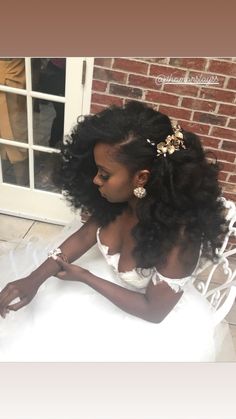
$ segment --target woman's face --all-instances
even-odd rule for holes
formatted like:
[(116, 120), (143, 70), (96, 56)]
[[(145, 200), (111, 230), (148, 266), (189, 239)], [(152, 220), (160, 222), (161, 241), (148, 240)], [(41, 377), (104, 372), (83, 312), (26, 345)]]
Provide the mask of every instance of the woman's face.
[(102, 196), (110, 202), (115, 203), (127, 202), (134, 197), (133, 193), (133, 189), (137, 186), (137, 180), (135, 175), (131, 175), (128, 170), (124, 165), (120, 163), (115, 160), (115, 148), (116, 147), (101, 143), (98, 143), (94, 148), (94, 157), (95, 161), (98, 171), (93, 181), (95, 185), (97, 185), (100, 192)]

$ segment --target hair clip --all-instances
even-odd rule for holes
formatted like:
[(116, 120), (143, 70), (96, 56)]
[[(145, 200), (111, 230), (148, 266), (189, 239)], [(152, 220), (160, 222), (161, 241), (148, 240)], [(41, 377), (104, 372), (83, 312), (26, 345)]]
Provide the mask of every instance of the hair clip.
[(176, 151), (179, 151), (182, 147), (182, 149), (186, 149), (186, 147), (184, 144), (183, 135), (181, 127), (178, 125), (174, 126), (173, 127), (174, 134), (170, 135), (167, 136), (165, 140), (157, 144), (157, 145), (149, 139), (146, 139), (147, 142), (153, 146), (156, 146), (157, 153), (157, 157), (161, 156), (159, 155), (164, 155), (165, 158), (167, 153), (171, 155), (172, 154)]

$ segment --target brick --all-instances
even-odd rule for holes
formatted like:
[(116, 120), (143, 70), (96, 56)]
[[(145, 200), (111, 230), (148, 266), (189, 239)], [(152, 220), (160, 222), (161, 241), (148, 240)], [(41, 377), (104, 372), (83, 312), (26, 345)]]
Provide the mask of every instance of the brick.
[(236, 131), (225, 128), (219, 127), (213, 127), (211, 134), (214, 136), (219, 137), (225, 139), (236, 140)]
[(227, 75), (236, 76), (236, 63), (231, 62), (227, 62), (215, 60), (211, 60), (209, 65), (208, 70), (213, 72)]
[(165, 66), (157, 65), (154, 64), (150, 66), (150, 76), (155, 76), (155, 77), (163, 75), (163, 76), (175, 78), (183, 78), (186, 76), (187, 72), (183, 70), (175, 68), (169, 66)]
[(236, 106), (232, 105), (224, 104), (220, 104), (220, 106), (218, 112), (220, 114), (231, 116), (232, 116), (236, 115)]
[(122, 83), (126, 83), (127, 75), (126, 73), (102, 68), (98, 67), (94, 67), (93, 79), (95, 79), (105, 81), (112, 81)]
[(160, 105), (159, 110), (159, 111), (168, 115), (169, 117), (174, 118), (179, 118), (189, 120), (191, 116), (191, 111), (184, 109), (175, 107), (171, 107)]
[(213, 151), (215, 155), (216, 155), (218, 160), (233, 163), (235, 159), (235, 153), (230, 153), (232, 152), (223, 151), (218, 149)]
[(189, 131), (198, 134), (198, 135), (205, 134), (205, 135), (208, 134), (209, 130), (209, 126), (204, 124), (200, 124), (192, 122), (180, 121), (177, 122), (187, 131)]
[(107, 86), (107, 82), (105, 82), (98, 80), (93, 80), (92, 85), (92, 91), (99, 91), (104, 92), (106, 90)]
[(235, 152), (236, 152), (236, 142), (234, 141), (223, 141), (222, 144), (221, 148), (228, 151)]
[(93, 93), (92, 96), (92, 100), (91, 100), (93, 103), (105, 105), (110, 106), (108, 105), (114, 104), (120, 106), (122, 106), (123, 102), (122, 98), (120, 98), (113, 96), (96, 93)]
[(183, 107), (190, 108), (194, 110), (195, 110), (214, 111), (216, 107), (216, 102), (206, 100), (187, 98), (183, 98), (181, 105)]
[(216, 115), (216, 114), (200, 112), (194, 112), (193, 119), (195, 121), (206, 123), (213, 125), (216, 125), (225, 126), (226, 122), (227, 122), (227, 118), (223, 116)]
[[(226, 77), (222, 76), (207, 72), (204, 72), (190, 71), (188, 77), (192, 82), (204, 82), (209, 83), (208, 86), (214, 86), (218, 88), (222, 88), (224, 86), (225, 78)], [(210, 82), (214, 83), (212, 82), (219, 83), (214, 85), (212, 84), (210, 84)], [(200, 86), (199, 83), (198, 86)]]
[(128, 85), (139, 86), (139, 87), (148, 88), (156, 90), (159, 90), (161, 87), (161, 85), (157, 85), (154, 77), (148, 77), (132, 74), (130, 74), (128, 80)]
[(200, 96), (201, 98), (214, 100), (222, 102), (228, 102), (232, 103), (235, 99), (235, 93), (231, 91), (223, 90), (201, 86), (200, 91)]
[(124, 86), (116, 84), (110, 84), (109, 92), (116, 95), (129, 97), (141, 99), (143, 91), (141, 89), (129, 87), (130, 86)]
[(169, 58), (167, 57), (161, 58), (153, 57), (149, 58), (151, 57), (147, 58), (144, 58), (145, 61), (148, 62), (162, 64), (169, 64)]
[(198, 87), (196, 86), (185, 84), (179, 84), (181, 85), (175, 84), (164, 84), (164, 88), (163, 91), (180, 94), (178, 95), (183, 96), (191, 96), (196, 97), (198, 92)]
[(236, 90), (236, 78), (231, 78), (228, 80), (227, 87), (227, 88), (232, 90)]
[(202, 144), (203, 142), (204, 147), (209, 147), (218, 148), (221, 141), (222, 140), (220, 140), (216, 138), (214, 138), (210, 136), (201, 136)]
[(230, 175), (229, 180), (229, 182), (234, 183), (236, 183), (236, 175)]
[(105, 106), (104, 106), (92, 103), (91, 105), (90, 112), (90, 113), (95, 114), (105, 109), (107, 107)]
[(118, 69), (120, 69), (128, 72), (133, 73), (147, 74), (148, 68), (149, 65), (146, 63), (144, 63), (132, 60), (119, 58), (116, 58), (114, 59), (113, 68)]
[[(228, 193), (232, 193), (236, 194), (236, 185), (234, 184), (233, 184), (226, 182), (220, 182), (221, 186), (222, 186), (224, 191)], [(236, 198), (236, 195), (235, 196)]]
[(151, 91), (147, 91), (145, 96), (145, 100), (159, 104), (163, 103), (173, 105), (177, 105), (178, 103), (178, 96), (169, 94), (167, 93)]
[(94, 60), (94, 64), (95, 66), (99, 66), (111, 68), (112, 64), (112, 58), (103, 57), (105, 58), (96, 57)]
[(169, 64), (173, 66), (179, 67), (183, 67), (189, 69), (195, 69), (204, 70), (206, 65), (207, 60), (205, 58), (201, 58), (193, 57), (194, 58), (188, 57), (190, 58), (171, 58)]
[(228, 127), (232, 128), (236, 128), (236, 118), (232, 119), (231, 118), (228, 124)]
[(227, 172), (232, 173), (236, 173), (236, 165), (231, 163), (226, 162), (222, 162), (221, 165), (221, 170)]
[(226, 181), (227, 177), (228, 177), (228, 173), (224, 172), (221, 171), (219, 174), (218, 179), (222, 181)]

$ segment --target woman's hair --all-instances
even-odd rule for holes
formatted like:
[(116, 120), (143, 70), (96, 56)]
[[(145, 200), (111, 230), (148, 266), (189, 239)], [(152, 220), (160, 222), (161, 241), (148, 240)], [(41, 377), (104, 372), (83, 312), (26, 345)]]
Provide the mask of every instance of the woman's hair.
[[(150, 177), (146, 185), (147, 196), (143, 199), (138, 200), (137, 211), (138, 223), (132, 231), (136, 244), (134, 255), (138, 267), (147, 267), (164, 264), (169, 251), (177, 243), (186, 248), (188, 241), (195, 242), (203, 241), (203, 253), (213, 259), (216, 255), (215, 250), (219, 246), (225, 225), (222, 202), (219, 198), (221, 194), (218, 182), (219, 164), (207, 160), (198, 136), (183, 130), (185, 148), (165, 156), (156, 156), (156, 148), (146, 141), (148, 139), (156, 145), (174, 132), (169, 117), (140, 102), (130, 101), (123, 108), (113, 105), (97, 114), (86, 116), (75, 126), (72, 132), (61, 146), (61, 160), (56, 182), (63, 190), (66, 197), (75, 208), (86, 207), (97, 220), (102, 227), (110, 222), (127, 207), (127, 203), (111, 203), (101, 196), (93, 180), (97, 172), (93, 152), (94, 146), (98, 143), (116, 145), (116, 160), (124, 164), (132, 175), (139, 170), (146, 169), (150, 170)], [(182, 242), (180, 232), (184, 233)]]

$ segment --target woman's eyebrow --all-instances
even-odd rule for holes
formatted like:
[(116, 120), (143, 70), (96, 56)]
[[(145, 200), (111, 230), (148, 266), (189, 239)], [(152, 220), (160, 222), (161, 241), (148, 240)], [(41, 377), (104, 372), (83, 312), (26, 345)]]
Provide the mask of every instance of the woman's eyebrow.
[(97, 168), (99, 168), (106, 171), (108, 171), (110, 170), (105, 167), (101, 165), (97, 164), (96, 163)]

